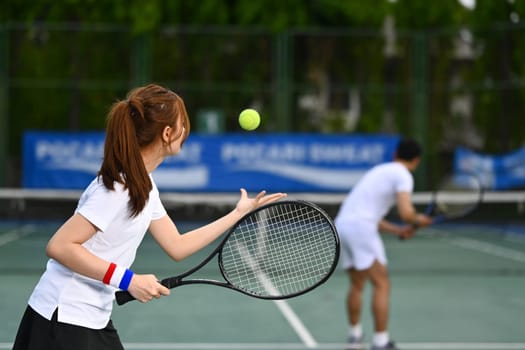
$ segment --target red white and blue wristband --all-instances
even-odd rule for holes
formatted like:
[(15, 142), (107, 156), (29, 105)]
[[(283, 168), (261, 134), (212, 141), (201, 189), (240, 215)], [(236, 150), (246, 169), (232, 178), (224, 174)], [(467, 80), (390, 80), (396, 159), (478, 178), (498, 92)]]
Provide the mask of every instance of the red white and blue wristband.
[(113, 286), (122, 290), (127, 291), (134, 273), (130, 270), (123, 267), (119, 266), (114, 263), (110, 263), (107, 271), (106, 272), (102, 281), (105, 285), (106, 284)]

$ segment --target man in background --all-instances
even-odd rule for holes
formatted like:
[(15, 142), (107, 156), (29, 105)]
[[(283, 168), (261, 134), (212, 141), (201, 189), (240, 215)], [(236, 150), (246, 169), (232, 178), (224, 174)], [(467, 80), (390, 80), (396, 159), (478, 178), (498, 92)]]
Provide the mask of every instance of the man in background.
[[(372, 350), (397, 350), (396, 344), (390, 340), (387, 328), (388, 323), (390, 283), (388, 275), (386, 252), (380, 233), (387, 233), (396, 235), (403, 239), (409, 239), (414, 235), (416, 228), (429, 225), (432, 221), (431, 217), (416, 212), (411, 197), (414, 187), (413, 172), (418, 168), (422, 151), (419, 143), (410, 139), (403, 139), (398, 144), (393, 161), (378, 165), (367, 171), (350, 192), (343, 202), (335, 219), (336, 224), (341, 240), (341, 256), (342, 266), (349, 276), (350, 284), (346, 304), (349, 327), (349, 342), (353, 349), (363, 344), (363, 330), (360, 322), (363, 292), (366, 282), (370, 281), (373, 287), (372, 302), (372, 310), (374, 321), (374, 332), (372, 342)], [(397, 224), (383, 219), (395, 204), (404, 224)]]

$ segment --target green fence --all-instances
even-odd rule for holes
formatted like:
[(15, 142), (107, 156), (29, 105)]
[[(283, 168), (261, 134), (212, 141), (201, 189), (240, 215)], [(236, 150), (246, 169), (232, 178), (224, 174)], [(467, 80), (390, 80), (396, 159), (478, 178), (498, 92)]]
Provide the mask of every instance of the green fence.
[[(293, 29), (278, 33), (256, 28), (189, 28), (165, 27), (151, 33), (136, 35), (128, 28), (115, 25), (39, 24), (4, 23), (0, 26), (0, 186), (18, 186), (20, 181), (21, 138), (25, 129), (64, 130), (102, 130), (110, 103), (123, 96), (131, 87), (148, 82), (165, 84), (182, 96), (187, 105), (194, 131), (203, 132), (239, 131), (236, 119), (239, 111), (247, 107), (258, 108), (263, 118), (260, 132), (387, 133), (398, 133), (414, 136), (424, 143), (428, 156), (418, 176), (418, 186), (424, 186), (447, 170), (452, 150), (459, 145), (487, 152), (505, 152), (522, 145), (524, 141), (520, 120), (523, 109), (525, 54), (523, 36), (525, 28), (517, 25), (492, 28), (484, 31), (450, 30), (411, 32), (349, 30)], [(212, 123), (217, 129), (207, 129)]]

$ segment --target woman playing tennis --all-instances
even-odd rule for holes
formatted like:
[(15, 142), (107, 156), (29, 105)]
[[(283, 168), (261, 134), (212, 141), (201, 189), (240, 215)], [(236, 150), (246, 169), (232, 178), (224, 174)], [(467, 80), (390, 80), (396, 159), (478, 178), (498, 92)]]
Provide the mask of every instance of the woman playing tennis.
[(190, 124), (183, 100), (175, 93), (161, 86), (151, 84), (131, 91), (126, 99), (115, 103), (108, 114), (103, 160), (98, 175), (82, 194), (75, 212), (53, 235), (45, 249), (49, 259), (46, 269), (30, 297), (14, 343), (14, 350), (111, 349), (124, 349), (110, 319), (115, 290), (128, 290), (138, 301), (145, 302), (169, 294), (169, 289), (160, 284), (156, 276), (149, 274), (136, 274), (129, 269), (144, 235), (148, 231), (168, 255), (176, 261), (186, 258), (212, 242), (244, 215), (256, 208), (284, 197), (283, 193), (267, 194), (263, 191), (251, 199), (244, 189), (240, 189), (240, 199), (232, 211), (212, 223), (182, 235), (168, 215), (159, 198), (159, 193), (151, 174), (167, 157), (178, 154), (190, 131)]

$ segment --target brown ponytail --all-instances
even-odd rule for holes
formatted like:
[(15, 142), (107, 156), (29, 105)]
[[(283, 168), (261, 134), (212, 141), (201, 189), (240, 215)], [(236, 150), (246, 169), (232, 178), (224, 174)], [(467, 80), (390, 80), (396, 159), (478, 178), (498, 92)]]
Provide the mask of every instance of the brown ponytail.
[(181, 131), (174, 138), (180, 137), (184, 132), (184, 139), (189, 135), (190, 124), (183, 100), (175, 93), (159, 85), (152, 84), (132, 90), (126, 100), (115, 102), (108, 113), (104, 150), (104, 157), (99, 173), (106, 188), (114, 191), (114, 182), (122, 183), (128, 191), (130, 200), (129, 207), (132, 217), (137, 216), (144, 208), (149, 197), (149, 193), (152, 189), (152, 184), (141, 155), (141, 150), (157, 140), (166, 126), (176, 128), (181, 125)]

